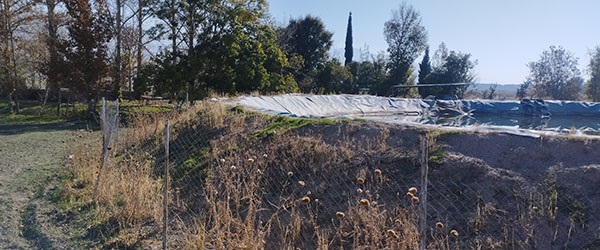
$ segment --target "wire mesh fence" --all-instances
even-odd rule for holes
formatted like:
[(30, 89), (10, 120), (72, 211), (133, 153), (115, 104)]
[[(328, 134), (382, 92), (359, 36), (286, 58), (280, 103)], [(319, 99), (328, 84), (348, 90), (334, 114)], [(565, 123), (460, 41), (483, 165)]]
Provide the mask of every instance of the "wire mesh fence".
[[(294, 124), (303, 120), (283, 118), (266, 119), (259, 115), (246, 115), (211, 106), (195, 110), (177, 111), (160, 115), (131, 115), (127, 119), (113, 118), (113, 112), (102, 111), (106, 165), (104, 175), (98, 174), (98, 188), (111, 184), (102, 180), (112, 172), (125, 168), (120, 174), (130, 182), (130, 202), (123, 202), (122, 206), (130, 206), (129, 223), (153, 220), (154, 235), (161, 235), (163, 247), (207, 249), (320, 249), (334, 248), (359, 249), (593, 249), (599, 246), (600, 230), (599, 191), (585, 190), (569, 181), (569, 169), (559, 169), (543, 178), (532, 179), (458, 155), (445, 155), (429, 132), (415, 130), (363, 127), (349, 123), (317, 124), (311, 123), (291, 132), (275, 129), (274, 124)], [(589, 178), (600, 177), (597, 168), (589, 167)]]

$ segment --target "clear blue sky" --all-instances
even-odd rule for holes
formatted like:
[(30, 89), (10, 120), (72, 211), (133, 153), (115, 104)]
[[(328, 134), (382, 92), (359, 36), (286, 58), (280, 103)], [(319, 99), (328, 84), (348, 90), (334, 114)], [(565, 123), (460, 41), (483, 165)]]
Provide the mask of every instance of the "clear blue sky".
[[(526, 64), (539, 59), (542, 51), (552, 45), (561, 46), (575, 54), (579, 59), (579, 66), (585, 79), (589, 78), (586, 70), (590, 59), (589, 52), (595, 47), (600, 45), (600, 0), (406, 0), (421, 14), (422, 22), (428, 33), (428, 40), (432, 55), (442, 41), (447, 44), (448, 49), (471, 54), (478, 62), (476, 69), (478, 82), (487, 83), (521, 83), (529, 73)], [(304, 17), (309, 14), (320, 17), (329, 31), (333, 33), (332, 55), (343, 59), (343, 52), (348, 13), (352, 11), (353, 21), (353, 46), (355, 50), (354, 59), (359, 59), (358, 49), (368, 45), (372, 54), (387, 50), (387, 45), (383, 36), (383, 27), (385, 22), (390, 19), (392, 10), (397, 9), (402, 1), (382, 0), (367, 1), (363, 0), (268, 0), (272, 17), (281, 25), (286, 25), (290, 18)]]

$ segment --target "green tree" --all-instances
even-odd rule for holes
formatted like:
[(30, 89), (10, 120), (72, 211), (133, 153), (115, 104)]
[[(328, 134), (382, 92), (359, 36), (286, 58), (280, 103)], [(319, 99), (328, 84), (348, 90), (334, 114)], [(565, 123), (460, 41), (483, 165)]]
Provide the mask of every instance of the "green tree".
[(304, 59), (303, 68), (303, 73), (309, 73), (318, 67), (324, 65), (328, 58), (327, 54), (332, 44), (332, 33), (326, 30), (324, 25), (320, 18), (309, 15), (301, 19), (291, 19), (288, 26), (280, 30), (279, 38), (281, 46), (289, 55), (300, 55)]
[(194, 51), (194, 69), (198, 69), (198, 83), (204, 82), (209, 87), (220, 92), (243, 92), (260, 91), (264, 93), (271, 92), (297, 92), (297, 86), (292, 74), (286, 70), (290, 67), (288, 59), (277, 44), (277, 34), (271, 26), (261, 23), (259, 18), (262, 14), (255, 12), (252, 4), (247, 6), (232, 5), (230, 10), (225, 12), (226, 16), (222, 19), (223, 29), (219, 33), (204, 32), (204, 36), (211, 38), (200, 40)]
[(111, 85), (105, 79), (109, 72), (107, 49), (107, 45), (111, 39), (112, 21), (105, 1), (95, 1), (95, 11), (92, 7), (92, 3), (88, 0), (65, 0), (65, 4), (69, 15), (72, 18), (68, 24), (69, 38), (66, 42), (64, 53), (70, 70), (68, 73), (68, 86), (73, 89), (84, 97), (88, 104), (88, 115), (92, 115), (95, 111), (96, 105), (101, 91), (108, 89)]
[[(259, 91), (264, 93), (277, 92), (297, 92), (297, 86), (292, 74), (288, 70), (291, 66), (284, 53), (277, 44), (277, 35), (273, 28), (260, 22), (265, 12), (266, 2), (262, 0), (246, 1), (235, 1), (231, 0), (196, 2), (191, 1), (179, 1), (177, 11), (183, 12), (175, 18), (185, 24), (180, 28), (182, 32), (177, 43), (182, 47), (175, 47), (176, 53), (166, 51), (158, 57), (145, 73), (144, 77), (138, 81), (138, 92), (147, 89), (152, 85), (157, 92), (170, 97), (181, 99), (188, 94), (193, 98), (203, 97), (210, 91), (229, 93)], [(163, 29), (168, 33), (168, 29), (156, 27), (155, 32)], [(170, 20), (168, 14), (164, 18), (166, 24)], [(166, 10), (173, 9), (167, 5)]]
[(440, 50), (436, 51), (436, 57), (433, 59), (439, 64), (434, 65), (431, 73), (427, 75), (424, 80), (424, 84), (464, 83), (468, 84), (463, 86), (425, 87), (419, 88), (419, 93), (423, 98), (431, 95), (438, 97), (449, 96), (455, 96), (462, 99), (470, 83), (474, 82), (475, 74), (473, 71), (477, 61), (471, 61), (471, 55), (459, 52), (451, 51), (447, 52), (446, 46), (440, 46)]
[(322, 70), (319, 71), (316, 77), (316, 88), (310, 92), (313, 92), (323, 94), (329, 94), (352, 93), (356, 93), (357, 89), (353, 83), (352, 75), (346, 67), (342, 66), (340, 62), (336, 58), (326, 62)]
[(407, 83), (408, 78), (411, 77), (407, 73), (415, 59), (427, 48), (427, 33), (424, 26), (421, 23), (421, 18), (419, 13), (411, 6), (403, 2), (398, 9), (392, 12), (392, 18), (385, 23), (384, 30), (385, 39), (388, 44), (388, 51), (389, 55), (388, 68), (390, 72), (390, 77), (385, 86), (378, 94), (383, 95), (389, 95), (391, 92), (391, 85)]
[(158, 53), (150, 62), (140, 69), (139, 75), (134, 82), (134, 91), (138, 97), (146, 92), (152, 91), (155, 95), (169, 97), (169, 98), (176, 97), (184, 88), (185, 81), (181, 80), (185, 75), (181, 73), (187, 70), (183, 68), (184, 64), (172, 64), (172, 55), (169, 51), (165, 50)]
[(431, 73), (432, 69), (429, 54), (429, 48), (427, 47), (425, 51), (424, 57), (419, 65), (419, 69), (418, 82), (420, 84), (424, 84), (425, 82), (426, 77)]
[(539, 61), (528, 63), (530, 73), (526, 81), (531, 85), (525, 91), (530, 91), (532, 96), (543, 98), (550, 98), (560, 100), (575, 100), (580, 96), (583, 80), (580, 72), (578, 68), (578, 59), (570, 52), (561, 47), (550, 46), (548, 50), (543, 51)]
[[(369, 89), (369, 94), (375, 95), (389, 91), (389, 87), (386, 83), (390, 77), (389, 76), (389, 72), (387, 68), (387, 62), (385, 58), (385, 52), (379, 52), (376, 56), (372, 56), (370, 64), (372, 65), (372, 70), (367, 70), (367, 72), (363, 74), (368, 83)], [(367, 69), (371, 69), (371, 67), (367, 67)]]
[(593, 52), (591, 53), (591, 57), (590, 62), (588, 66), (590, 71), (591, 77), (586, 86), (586, 94), (592, 101), (596, 102), (600, 101), (600, 46), (597, 46)]
[(350, 63), (348, 68), (353, 76), (354, 85), (359, 89), (363, 91), (368, 90), (368, 94), (374, 94), (377, 92), (377, 88), (383, 84), (387, 77), (387, 72), (385, 64), (385, 58), (384, 53), (381, 53), (377, 56), (373, 56), (367, 51), (362, 51), (363, 55), (361, 56), (362, 62), (354, 62)]
[(345, 65), (348, 65), (351, 61), (352, 63), (353, 55), (353, 44), (352, 25), (352, 14), (350, 11), (348, 20), (347, 29), (345, 43)]
[(531, 85), (531, 81), (526, 80), (521, 84), (517, 90), (516, 95), (517, 98), (522, 99), (526, 97), (527, 97), (528, 93), (527, 92)]
[(497, 96), (496, 90), (498, 85), (499, 84), (492, 84), (488, 89), (483, 91), (482, 96), (483, 99), (488, 99), (492, 100), (496, 98)]

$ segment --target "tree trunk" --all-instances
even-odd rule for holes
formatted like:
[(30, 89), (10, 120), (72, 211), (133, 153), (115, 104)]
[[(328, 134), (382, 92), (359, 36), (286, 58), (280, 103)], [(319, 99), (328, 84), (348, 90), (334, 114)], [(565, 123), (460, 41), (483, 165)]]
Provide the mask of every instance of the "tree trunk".
[(177, 41), (177, 27), (176, 22), (177, 24), (176, 15), (176, 0), (171, 0), (171, 10), (172, 14), (170, 22), (171, 33), (172, 47), (172, 58), (171, 65), (174, 66), (176, 62)]
[(8, 103), (7, 102), (8, 106), (8, 109), (10, 113), (10, 114), (14, 114), (14, 112), (12, 102), (12, 92), (9, 92), (8, 99), (7, 97)]
[(49, 96), (49, 92), (50, 88), (47, 83), (44, 95), (41, 106), (39, 114), (40, 117), (42, 115), (44, 110)]
[[(196, 35), (196, 19), (195, 21), (196, 14), (194, 9), (192, 7), (191, 13), (189, 13), (189, 17), (191, 20), (189, 21), (190, 25), (188, 33), (189, 33), (189, 38), (188, 36), (189, 41), (188, 50), (188, 55), (193, 56), (194, 52), (195, 41)], [(187, 81), (185, 93), (185, 99), (184, 103), (189, 106), (189, 93), (194, 82), (194, 78), (192, 78)], [(188, 64), (191, 63), (188, 59)]]
[(116, 52), (115, 61), (115, 75), (114, 90), (117, 95), (117, 99), (121, 97), (122, 72), (121, 44), (122, 42), (122, 17), (121, 4), (122, 6), (121, 0), (116, 0), (117, 9), (116, 12), (116, 49), (115, 54)]
[(7, 89), (9, 93), (8, 98), (8, 108), (11, 114), (15, 114), (15, 106), (13, 106), (13, 99), (16, 89), (16, 71), (14, 35), (13, 19), (13, 14), (11, 11), (12, 2), (5, 0), (2, 3), (2, 9), (0, 9), (0, 16), (3, 18), (0, 21), (0, 38), (4, 41), (0, 42), (6, 46), (2, 51), (3, 51), (2, 57), (4, 57), (6, 74), (5, 76), (8, 84)]
[(138, 0), (138, 11), (137, 16), (138, 26), (137, 49), (136, 57), (137, 61), (137, 70), (136, 75), (139, 79), (142, 66), (142, 62), (143, 58), (142, 59), (143, 40), (143, 17), (142, 13), (144, 1), (142, 0)]
[(56, 111), (56, 115), (60, 117), (61, 107), (61, 103), (62, 99), (59, 81), (57, 68), (59, 65), (60, 60), (59, 58), (57, 45), (58, 41), (57, 29), (57, 24), (55, 12), (55, 8), (57, 4), (55, 0), (46, 0), (45, 2), (48, 10), (47, 13), (47, 26), (48, 36), (46, 41), (48, 48), (49, 55), (49, 59), (47, 67), (48, 68), (47, 77), (48, 84), (47, 82), (46, 100), (49, 94), (56, 90), (58, 98), (58, 103)]
[(18, 92), (16, 92), (14, 96), (15, 102), (15, 114), (19, 114), (20, 112), (20, 103)]
[(87, 119), (91, 121), (92, 120), (97, 120), (96, 113), (96, 109), (97, 101), (94, 99), (90, 99), (92, 100), (88, 100), (87, 115)]
[(61, 108), (62, 96), (61, 92), (62, 93), (60, 88), (56, 89), (58, 90), (58, 102), (56, 112), (57, 116), (60, 116), (61, 114)]

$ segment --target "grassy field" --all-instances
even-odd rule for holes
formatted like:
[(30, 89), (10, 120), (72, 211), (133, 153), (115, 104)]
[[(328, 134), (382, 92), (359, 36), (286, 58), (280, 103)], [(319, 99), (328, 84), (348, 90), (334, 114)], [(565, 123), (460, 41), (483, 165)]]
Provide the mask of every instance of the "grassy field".
[[(85, 233), (85, 227), (72, 227), (67, 223), (66, 216), (57, 199), (62, 181), (71, 176), (67, 163), (68, 157), (68, 145), (74, 140), (73, 132), (84, 127), (83, 123), (75, 123), (53, 122), (61, 119), (38, 119), (28, 118), (26, 124), (20, 123), (0, 124), (0, 219), (2, 223), (0, 227), (0, 249), (55, 249), (64, 248), (71, 249), (84, 248), (85, 243), (78, 243), (75, 238)], [(15, 120), (23, 121), (19, 117)]]
[(20, 109), (19, 114), (11, 113), (6, 102), (0, 102), (0, 124), (30, 124), (53, 123), (68, 120), (75, 120), (83, 117), (86, 107), (82, 104), (76, 104), (73, 106), (67, 107), (63, 107), (61, 113), (57, 115), (56, 110), (56, 104), (47, 104), (42, 110), (42, 105), (36, 102), (24, 102), (20, 104)]

